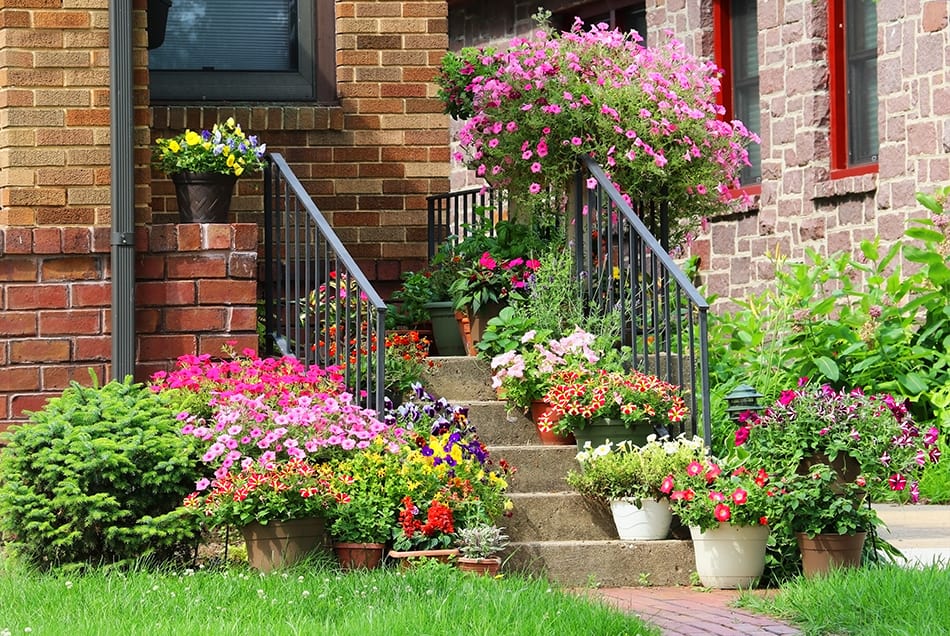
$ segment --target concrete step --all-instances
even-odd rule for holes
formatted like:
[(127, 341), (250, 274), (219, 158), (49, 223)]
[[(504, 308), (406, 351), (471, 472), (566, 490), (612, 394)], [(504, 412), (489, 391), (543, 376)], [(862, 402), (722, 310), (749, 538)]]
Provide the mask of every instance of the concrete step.
[(540, 443), (534, 423), (518, 409), (510, 409), (506, 402), (494, 399), (490, 400), (456, 402), (469, 406), (469, 422), (474, 425), (480, 439), (487, 444), (498, 445), (530, 445)]
[(580, 538), (588, 540), (617, 540), (618, 536), (609, 507), (585, 498), (574, 492), (555, 493), (509, 493), (514, 505), (511, 516), (499, 521), (499, 525), (504, 525), (512, 542), (562, 541)]
[(572, 541), (545, 541), (514, 543), (506, 549), (504, 571), (521, 572), (550, 579), (564, 586), (584, 586), (621, 587), (644, 585), (661, 586), (690, 585), (690, 575), (695, 569), (695, 561), (691, 541), (677, 540), (647, 541), (637, 542), (576, 540)]
[(522, 446), (488, 446), (491, 457), (504, 458), (518, 471), (509, 480), (510, 492), (515, 493), (541, 492), (554, 493), (571, 491), (565, 480), (568, 471), (578, 469), (579, 465), (575, 458), (577, 451), (576, 446), (559, 446), (526, 445)]
[(425, 371), (423, 383), (431, 393), (438, 397), (443, 397), (454, 404), (470, 404), (474, 401), (484, 401), (497, 400), (496, 392), (490, 386), (491, 369), (488, 363), (475, 357), (457, 356), (442, 357), (434, 356), (429, 358), (435, 365)]

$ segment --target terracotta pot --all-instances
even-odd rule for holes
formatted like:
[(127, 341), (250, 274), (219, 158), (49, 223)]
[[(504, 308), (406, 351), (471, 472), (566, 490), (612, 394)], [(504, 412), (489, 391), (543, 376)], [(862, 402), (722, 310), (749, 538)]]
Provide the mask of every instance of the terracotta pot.
[(336, 542), (333, 546), (342, 570), (367, 569), (375, 569), (381, 564), (385, 548), (385, 543), (366, 543)]
[(480, 307), (478, 313), (455, 312), (460, 332), (468, 356), (476, 356), (478, 351), (475, 345), (480, 341), (489, 321), (498, 315), (506, 305), (499, 303), (488, 303)]
[[(556, 433), (551, 430), (544, 430), (540, 427), (537, 427), (538, 434), (542, 445), (572, 445), (576, 443), (575, 436), (571, 433), (564, 435)], [(536, 400), (531, 402), (530, 412), (532, 421), (537, 424), (540, 420), (542, 416), (550, 410), (551, 405), (543, 401)]]
[(722, 522), (718, 527), (703, 531), (698, 527), (690, 527), (696, 565), (696, 570), (703, 585), (707, 587), (723, 589), (737, 589), (746, 588), (753, 584), (764, 572), (766, 547), (769, 531), (768, 526), (735, 526)]
[(329, 538), (322, 518), (307, 518), (285, 521), (270, 521), (266, 525), (254, 522), (240, 528), (245, 540), (249, 564), (256, 569), (266, 572), (291, 566), (318, 552), (329, 552)]
[(440, 549), (424, 550), (402, 551), (390, 550), (388, 553), (389, 558), (397, 560), (402, 568), (410, 568), (414, 566), (423, 559), (433, 559), (445, 563), (451, 562), (459, 556), (459, 549), (455, 548), (453, 549)]
[(184, 172), (170, 175), (176, 189), (176, 196), (179, 212), (179, 222), (184, 223), (227, 223), (233, 191), (237, 180), (237, 176), (214, 173), (198, 173)]
[(825, 464), (836, 473), (837, 478), (830, 488), (837, 494), (842, 494), (843, 490), (842, 484), (854, 482), (861, 473), (860, 465), (856, 459), (845, 453), (839, 453), (833, 461), (825, 453), (816, 453), (803, 458), (800, 462), (796, 472), (802, 475), (806, 475), (810, 473), (813, 466), (817, 464)]
[(458, 566), (460, 570), (489, 576), (493, 576), (497, 575), (501, 565), (501, 559), (496, 557), (494, 558), (478, 558), (458, 557)]
[(802, 558), (803, 574), (807, 577), (825, 574), (836, 568), (860, 567), (866, 535), (864, 531), (851, 535), (829, 534), (819, 534), (810, 539), (805, 533), (795, 533)]

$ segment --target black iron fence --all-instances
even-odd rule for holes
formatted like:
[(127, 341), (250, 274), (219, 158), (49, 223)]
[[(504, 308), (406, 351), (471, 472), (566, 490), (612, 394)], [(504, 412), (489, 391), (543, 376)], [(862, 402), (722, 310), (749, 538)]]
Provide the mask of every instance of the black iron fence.
[(280, 353), (292, 355), (308, 365), (339, 366), (347, 386), (362, 404), (382, 412), (384, 396), (384, 354), (386, 305), (350, 255), (281, 155), (271, 154), (265, 169), (264, 216), (264, 328), (266, 332), (265, 354), (272, 355)]
[(428, 220), (428, 256), (430, 261), (439, 247), (451, 237), (465, 238), (468, 227), (474, 225), (487, 217), (493, 225), (507, 216), (507, 198), (505, 193), (486, 187), (479, 187), (443, 194), (427, 196)]
[(596, 163), (585, 156), (575, 180), (571, 210), (576, 267), (581, 278), (585, 302), (591, 312), (617, 311), (621, 315), (622, 343), (630, 347), (632, 367), (682, 387), (687, 392), (690, 405), (692, 434), (701, 431), (708, 444), (710, 437), (708, 350), (708, 303), (648, 228), (644, 218), (658, 227), (661, 236), (669, 237), (668, 211), (665, 202), (627, 202)]

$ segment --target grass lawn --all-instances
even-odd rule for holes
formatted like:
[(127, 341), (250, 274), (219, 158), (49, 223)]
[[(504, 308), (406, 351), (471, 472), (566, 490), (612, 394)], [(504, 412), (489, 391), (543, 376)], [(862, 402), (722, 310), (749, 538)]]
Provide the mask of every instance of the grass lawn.
[(777, 616), (797, 624), (806, 636), (831, 635), (865, 636), (944, 636), (950, 633), (950, 604), (947, 599), (950, 588), (950, 569), (944, 564), (918, 569), (904, 568), (892, 565), (873, 566), (848, 570), (839, 570), (826, 577), (811, 579), (798, 578), (783, 585), (777, 594), (763, 599), (749, 593), (742, 596), (740, 605), (748, 609)]
[(433, 563), (410, 571), (388, 569), (344, 574), (331, 567), (312, 565), (265, 576), (244, 567), (218, 571), (149, 572), (144, 570), (124, 573), (101, 570), (87, 575), (36, 574), (9, 564), (0, 564), (0, 634), (143, 635), (311, 634), (348, 636), (359, 635), (521, 635), (578, 634), (659, 636), (660, 631), (602, 604), (578, 598), (541, 580), (511, 576), (495, 579), (463, 573), (453, 568)]

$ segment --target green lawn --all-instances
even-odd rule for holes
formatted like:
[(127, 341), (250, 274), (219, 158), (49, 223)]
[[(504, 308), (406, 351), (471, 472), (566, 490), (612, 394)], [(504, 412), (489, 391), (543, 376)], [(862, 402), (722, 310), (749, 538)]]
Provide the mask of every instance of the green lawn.
[(109, 572), (102, 570), (86, 575), (29, 573), (8, 564), (0, 567), (0, 634), (143, 635), (317, 634), (346, 636), (359, 635), (521, 635), (578, 634), (659, 636), (658, 630), (602, 604), (580, 599), (541, 580), (511, 576), (495, 579), (462, 573), (451, 567), (433, 564), (407, 571), (392, 569), (343, 574), (333, 568), (313, 565), (264, 576), (244, 567), (212, 572)]

